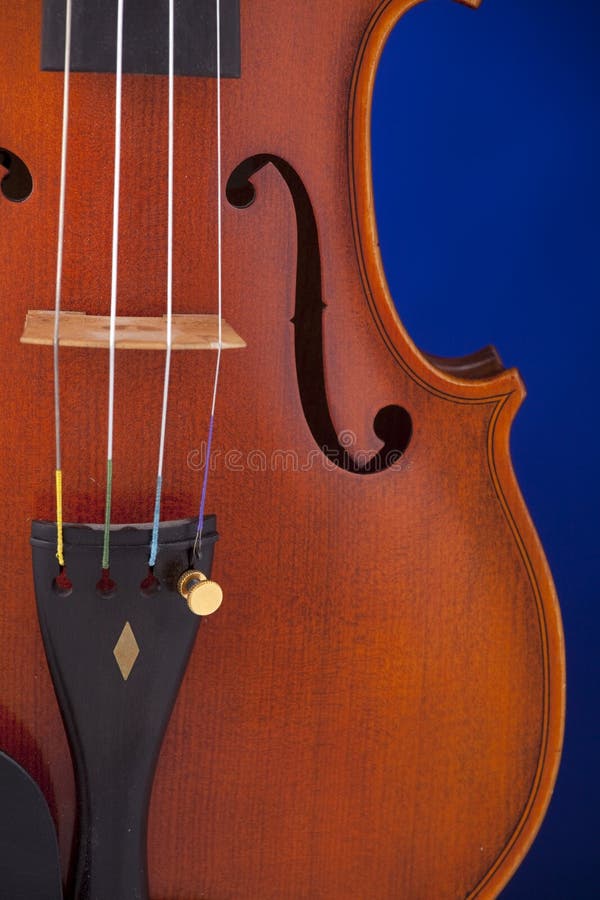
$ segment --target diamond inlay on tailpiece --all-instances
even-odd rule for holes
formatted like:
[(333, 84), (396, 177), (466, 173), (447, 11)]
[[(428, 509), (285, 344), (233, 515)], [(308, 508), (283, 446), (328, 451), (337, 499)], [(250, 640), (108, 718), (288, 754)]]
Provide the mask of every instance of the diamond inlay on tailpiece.
[(127, 680), (139, 654), (140, 649), (130, 624), (127, 621), (113, 650), (114, 655), (124, 680)]

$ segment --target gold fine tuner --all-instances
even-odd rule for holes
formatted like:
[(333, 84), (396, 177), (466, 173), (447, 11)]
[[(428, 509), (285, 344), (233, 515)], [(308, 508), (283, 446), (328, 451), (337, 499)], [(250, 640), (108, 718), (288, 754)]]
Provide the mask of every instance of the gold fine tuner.
[(188, 606), (192, 613), (199, 616), (208, 616), (217, 610), (221, 604), (223, 597), (223, 592), (218, 583), (210, 580), (201, 572), (197, 570), (188, 570), (179, 577), (177, 588), (182, 597), (186, 599)]

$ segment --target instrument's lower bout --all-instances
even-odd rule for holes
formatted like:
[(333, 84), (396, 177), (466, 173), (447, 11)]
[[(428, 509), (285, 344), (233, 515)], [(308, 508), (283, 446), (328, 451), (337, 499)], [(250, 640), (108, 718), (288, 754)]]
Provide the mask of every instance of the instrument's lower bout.
[(65, 559), (73, 589), (67, 596), (56, 589), (56, 524), (38, 521), (32, 522), (33, 567), (39, 619), (49, 667), (69, 740), (77, 781), (78, 845), (74, 857), (69, 895), (78, 900), (103, 897), (119, 900), (147, 899), (146, 833), (148, 805), (158, 753), (200, 622), (177, 591), (177, 580), (193, 563), (210, 577), (216, 533), (214, 515), (205, 519), (199, 556), (193, 559), (197, 521), (183, 520), (161, 524), (158, 559), (153, 571), (159, 585), (150, 593), (141, 586), (147, 574), (152, 525), (112, 526), (110, 574), (116, 585), (112, 596), (104, 596), (96, 589), (101, 569), (103, 530), (100, 526), (68, 525), (64, 528)]

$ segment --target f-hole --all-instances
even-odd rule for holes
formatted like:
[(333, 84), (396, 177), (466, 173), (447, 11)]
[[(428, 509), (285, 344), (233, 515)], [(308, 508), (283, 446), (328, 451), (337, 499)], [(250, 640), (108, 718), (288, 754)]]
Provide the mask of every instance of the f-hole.
[(31, 195), (33, 188), (33, 180), (29, 169), (22, 159), (7, 149), (0, 148), (0, 189), (5, 198), (13, 202), (21, 202), (25, 200)]
[(242, 209), (251, 205), (255, 198), (255, 189), (251, 181), (252, 176), (269, 163), (275, 166), (288, 186), (294, 205), (297, 224), (297, 261), (295, 309), (292, 321), (295, 331), (295, 356), (298, 387), (305, 419), (317, 445), (330, 461), (348, 472), (364, 475), (383, 471), (399, 460), (407, 449), (412, 435), (412, 420), (406, 409), (397, 405), (388, 405), (377, 411), (372, 428), (384, 445), (366, 462), (358, 463), (339, 439), (330, 415), (325, 382), (323, 351), (323, 312), (326, 307), (322, 300), (320, 251), (316, 221), (309, 195), (301, 179), (292, 166), (280, 157), (269, 154), (261, 154), (249, 158), (236, 167), (227, 183), (227, 197), (232, 206)]

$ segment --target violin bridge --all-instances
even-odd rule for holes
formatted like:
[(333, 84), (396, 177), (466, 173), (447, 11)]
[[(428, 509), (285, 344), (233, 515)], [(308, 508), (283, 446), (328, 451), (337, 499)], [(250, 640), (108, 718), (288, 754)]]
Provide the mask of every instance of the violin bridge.
[[(109, 348), (110, 316), (87, 315), (81, 312), (64, 311), (60, 313), (59, 336), (59, 345), (66, 347), (93, 348)], [(181, 314), (172, 316), (172, 350), (214, 350), (219, 348), (218, 316), (205, 314)], [(116, 349), (166, 350), (166, 317), (139, 317), (121, 316), (116, 318)], [(54, 311), (42, 310), (30, 310), (27, 314), (21, 344), (52, 345), (54, 338)], [(245, 342), (226, 321), (222, 319), (222, 349), (237, 349), (246, 347)]]

